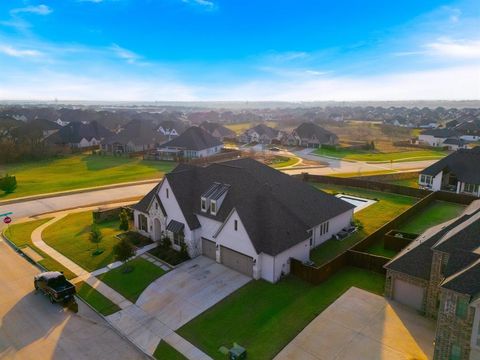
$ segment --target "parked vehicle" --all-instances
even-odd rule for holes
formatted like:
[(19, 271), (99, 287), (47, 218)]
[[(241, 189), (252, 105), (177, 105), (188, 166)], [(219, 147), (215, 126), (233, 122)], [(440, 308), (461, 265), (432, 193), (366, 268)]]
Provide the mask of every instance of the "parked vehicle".
[(355, 226), (350, 226), (348, 227), (343, 229), (338, 233), (334, 235), (335, 239), (340, 240), (341, 240), (347, 237), (357, 231), (357, 227)]
[(75, 302), (74, 296), (76, 292), (75, 286), (69, 282), (61, 272), (53, 271), (48, 272), (44, 272), (35, 276), (34, 279), (34, 286), (36, 291), (40, 291), (48, 297), (51, 303), (57, 303), (62, 302), (67, 305), (70, 302)]

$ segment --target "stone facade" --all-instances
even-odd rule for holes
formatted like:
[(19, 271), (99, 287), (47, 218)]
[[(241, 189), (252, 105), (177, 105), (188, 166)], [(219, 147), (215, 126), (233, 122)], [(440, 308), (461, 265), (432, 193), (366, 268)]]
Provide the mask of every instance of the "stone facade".
[(430, 278), (427, 289), (425, 315), (430, 318), (436, 318), (438, 313), (439, 303), (439, 287), (441, 283), (444, 279), (443, 272), (444, 265), (446, 265), (448, 259), (448, 255), (444, 253), (434, 250), (433, 255), (431, 267)]
[(460, 360), (470, 360), (471, 340), (475, 310), (472, 306), (468, 305), (468, 309), (464, 318), (457, 316), (456, 310), (458, 301), (463, 298), (467, 303), (471, 302), (469, 297), (446, 289), (440, 289), (440, 306), (437, 321), (437, 327), (435, 343), (434, 360), (447, 360), (452, 359), (452, 348), (456, 346), (460, 353)]

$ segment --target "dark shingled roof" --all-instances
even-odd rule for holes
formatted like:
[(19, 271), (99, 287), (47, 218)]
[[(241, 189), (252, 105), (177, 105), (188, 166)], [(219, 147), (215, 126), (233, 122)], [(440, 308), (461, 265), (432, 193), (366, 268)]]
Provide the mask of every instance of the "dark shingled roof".
[(213, 135), (215, 131), (219, 133), (222, 137), (235, 137), (236, 133), (233, 131), (220, 124), (206, 121), (202, 123), (201, 122), (200, 127), (207, 131), (211, 134)]
[(457, 137), (459, 136), (457, 132), (451, 129), (448, 129), (445, 128), (441, 129), (433, 129), (425, 130), (421, 132), (421, 135), (428, 135), (433, 136), (439, 138), (444, 138)]
[(295, 132), (300, 138), (305, 139), (310, 139), (314, 137), (318, 139), (322, 143), (329, 143), (332, 138), (334, 139), (338, 137), (333, 133), (313, 123), (309, 122), (307, 123), (303, 123), (296, 128)]
[(179, 136), (168, 142), (162, 145), (164, 147), (168, 147), (179, 148), (198, 151), (210, 148), (217, 146), (223, 145), (223, 143), (206, 131), (200, 127), (192, 126)]
[[(161, 182), (158, 184), (143, 197), (139, 202), (132, 206), (131, 207), (132, 209), (137, 210), (141, 212), (146, 213), (148, 212), (148, 208), (152, 200), (156, 195), (159, 188), (161, 184)], [(159, 201), (160, 203), (161, 205), (161, 201)]]
[(104, 143), (108, 144), (112, 144), (116, 143), (125, 144), (131, 142), (136, 145), (152, 145), (161, 144), (167, 141), (168, 137), (157, 131), (155, 126), (152, 121), (144, 120), (136, 120), (132, 120), (132, 121), (125, 125), (124, 129), (119, 132), (119, 133), (112, 136), (105, 140)]
[(97, 122), (93, 121), (85, 124), (81, 122), (72, 122), (67, 125), (63, 127), (58, 131), (47, 138), (48, 141), (55, 143), (61, 143), (65, 144), (72, 143), (78, 143), (84, 138), (89, 141), (93, 138), (99, 140), (110, 137), (113, 133)]
[(444, 280), (444, 282), (440, 285), (444, 288), (463, 294), (469, 295), (475, 298), (480, 292), (480, 261), (478, 260), (468, 268)]
[(278, 135), (279, 131), (264, 124), (259, 124), (250, 129), (247, 130), (247, 132), (252, 131), (252, 130), (259, 134), (260, 136), (264, 135), (269, 138), (276, 138)]
[[(233, 209), (236, 209), (242, 221), (257, 252), (275, 255), (308, 238), (308, 230), (334, 217), (353, 209), (353, 205), (316, 189), (300, 180), (275, 170), (252, 159), (246, 158), (221, 163), (217, 163), (204, 167), (182, 164), (177, 167), (165, 176), (172, 189), (190, 228), (198, 228), (200, 224), (196, 214), (215, 219), (221, 222), (225, 221)], [(230, 185), (222, 204), (216, 215), (201, 212), (200, 205), (200, 198), (215, 182)]]
[(421, 174), (424, 174), (434, 176), (438, 174), (441, 170), (447, 169), (454, 174), (455, 174), (460, 181), (473, 184), (480, 184), (480, 172), (479, 168), (480, 160), (480, 147), (478, 146), (472, 149), (460, 149), (435, 163), (422, 171)]

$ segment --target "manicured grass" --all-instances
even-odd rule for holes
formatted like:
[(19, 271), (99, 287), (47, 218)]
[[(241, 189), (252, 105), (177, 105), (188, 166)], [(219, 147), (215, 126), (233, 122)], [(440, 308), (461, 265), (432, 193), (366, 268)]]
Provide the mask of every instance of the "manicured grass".
[(383, 275), (358, 268), (346, 267), (322, 284), (315, 286), (294, 277), (290, 276), (276, 284), (272, 284), (265, 281), (252, 281), (178, 330), (177, 333), (204, 351), (215, 359), (226, 359), (224, 355), (217, 350), (222, 346), (229, 348), (236, 342), (247, 349), (248, 359), (271, 359), (297, 335), (301, 330), (319, 314), (352, 286), (355, 286), (379, 294), (383, 293), (385, 279)]
[(380, 175), (391, 174), (397, 172), (394, 170), (380, 170), (376, 171), (367, 171), (363, 172), (359, 171), (360, 172), (344, 173), (335, 173), (331, 174), (331, 176), (343, 178), (354, 177), (371, 176)]
[(416, 176), (411, 178), (405, 179), (396, 180), (384, 181), (387, 183), (399, 185), (409, 187), (415, 188), (419, 188), (418, 181), (418, 176)]
[(383, 152), (341, 148), (335, 149), (329, 149), (322, 148), (315, 150), (315, 154), (350, 160), (365, 161), (379, 161), (377, 162), (391, 161), (395, 162), (402, 161), (409, 161), (438, 159), (448, 155), (448, 152), (437, 150), (416, 150), (400, 152)]
[(460, 215), (461, 212), (465, 210), (465, 206), (458, 204), (441, 201), (435, 201), (426, 208), (419, 214), (401, 226), (399, 230), (410, 233), (416, 233), (418, 234), (422, 233), (429, 228), (447, 221)]
[(4, 235), (18, 247), (23, 248), (27, 246), (36, 251), (43, 259), (38, 262), (42, 266), (51, 271), (59, 271), (63, 272), (66, 278), (71, 279), (76, 277), (76, 275), (65, 267), (53, 259), (34, 245), (31, 240), (31, 233), (38, 227), (52, 219), (53, 218), (46, 218), (44, 219), (36, 220), (9, 226), (9, 228), (4, 230)]
[(5, 199), (61, 191), (118, 183), (162, 177), (165, 173), (170, 171), (176, 164), (172, 162), (150, 161), (145, 161), (138, 158), (129, 158), (109, 156), (100, 156), (81, 154), (58, 159), (30, 162), (5, 166), (4, 171), (16, 176), (18, 184), (16, 191), (8, 195), (0, 194), (0, 199)]
[(113, 251), (113, 247), (120, 241), (114, 236), (120, 233), (118, 220), (97, 224), (103, 235), (103, 238), (98, 247), (104, 250), (101, 254), (93, 256), (92, 254), (96, 247), (89, 239), (89, 234), (92, 223), (92, 211), (78, 213), (70, 214), (45, 229), (43, 233), (43, 240), (58, 251), (88, 271), (93, 271), (103, 267), (115, 261)]
[(153, 355), (154, 358), (160, 360), (186, 360), (187, 358), (180, 353), (175, 349), (167, 343), (165, 341), (161, 340), (155, 351)]
[(395, 194), (370, 190), (366, 189), (323, 184), (314, 184), (314, 186), (325, 191), (332, 193), (344, 193), (365, 198), (378, 200), (378, 202), (354, 214), (354, 218), (362, 224), (363, 228), (345, 239), (341, 240), (331, 239), (327, 241), (311, 251), (310, 257), (317, 265), (321, 265), (329, 261), (366, 237), (413, 205), (418, 199), (411, 197)]
[(294, 165), (295, 164), (299, 161), (299, 159), (295, 157), (290, 157), (280, 156), (276, 158), (276, 162), (274, 159), (270, 165), (271, 167), (276, 168), (281, 168)]
[(118, 306), (88, 284), (84, 282), (81, 282), (76, 284), (77, 295), (79, 296), (86, 302), (103, 315), (107, 316), (121, 310)]
[(135, 302), (140, 295), (149, 284), (165, 273), (161, 268), (141, 258), (137, 258), (128, 262), (128, 266), (133, 267), (133, 270), (127, 273), (123, 273), (124, 266), (119, 267), (97, 277), (98, 278), (117, 291), (130, 301)]

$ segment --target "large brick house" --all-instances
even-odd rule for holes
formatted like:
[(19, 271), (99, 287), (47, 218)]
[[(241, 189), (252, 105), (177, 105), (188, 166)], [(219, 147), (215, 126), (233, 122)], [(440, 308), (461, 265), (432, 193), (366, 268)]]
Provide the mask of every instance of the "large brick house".
[(320, 147), (323, 145), (334, 145), (338, 144), (338, 139), (337, 135), (313, 123), (307, 122), (301, 124), (295, 129), (284, 140), (284, 144), (292, 146), (298, 146), (316, 148)]
[(414, 308), (428, 317), (437, 319), (437, 325), (434, 356), (434, 360), (457, 360), (480, 359), (480, 200), (474, 202), (457, 218), (429, 229), (388, 263), (385, 266), (387, 273), (385, 296)]

